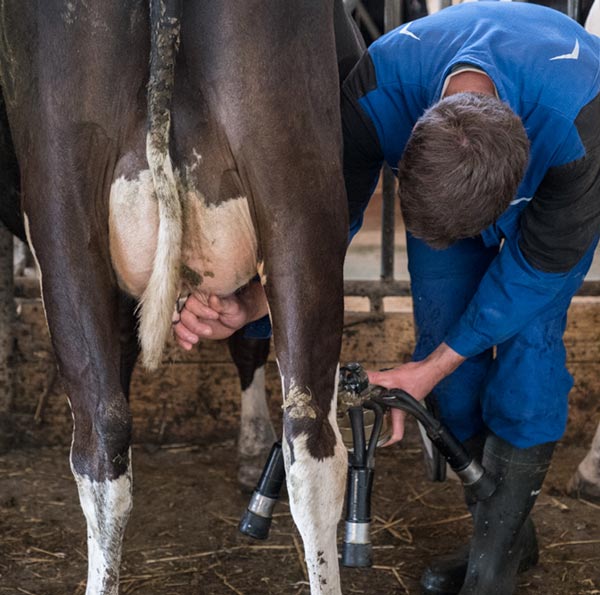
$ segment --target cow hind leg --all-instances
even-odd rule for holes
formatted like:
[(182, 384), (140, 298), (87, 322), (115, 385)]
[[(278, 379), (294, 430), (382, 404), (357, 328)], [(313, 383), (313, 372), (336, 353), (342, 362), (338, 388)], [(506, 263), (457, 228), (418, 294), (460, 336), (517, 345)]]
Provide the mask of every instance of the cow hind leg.
[[(132, 475), (130, 442), (131, 430), (131, 417), (128, 402), (131, 377), (139, 351), (134, 312), (136, 301), (122, 293), (119, 298), (120, 383), (122, 391), (104, 401), (94, 412), (85, 406), (80, 410), (73, 409), (74, 431), (71, 452), (71, 467), (78, 489), (80, 502), (87, 524), (88, 554), (88, 574), (86, 595), (113, 595), (118, 593), (119, 574), (123, 537), (132, 506)], [(88, 436), (86, 428), (94, 427), (93, 440)], [(84, 428), (83, 432), (78, 431), (79, 426)]]
[(596, 431), (591, 448), (581, 462), (568, 484), (567, 491), (572, 497), (580, 497), (584, 499), (600, 502), (600, 424)]
[(270, 339), (245, 338), (243, 329), (229, 339), (229, 349), (233, 360), (237, 368), (241, 386), (241, 412), (238, 442), (238, 481), (242, 490), (252, 490), (257, 484), (265, 462), (272, 446), (276, 439), (276, 434), (271, 421), (266, 397), (265, 376), (265, 367), (269, 353)]
[(118, 594), (119, 571), (123, 536), (132, 505), (131, 451), (129, 447), (131, 428), (129, 409), (123, 393), (105, 400), (93, 413), (86, 407), (78, 411), (74, 406), (74, 437), (71, 452), (71, 468), (77, 484), (81, 506), (87, 522), (88, 556), (88, 575), (86, 595), (114, 595)]
[[(343, 503), (347, 457), (336, 422), (335, 394), (343, 324), (343, 262), (347, 241), (347, 205), (342, 176), (338, 78), (334, 38), (332, 2), (297, 3), (272, 1), (236, 3), (236, 20), (254, 28), (252, 36), (214, 34), (213, 42), (235, 38), (221, 47), (211, 67), (215, 73), (232, 76), (238, 91), (258, 80), (267, 82), (240, 111), (238, 93), (230, 93), (231, 86), (222, 87), (216, 112), (225, 116), (223, 120), (242, 185), (248, 190), (258, 243), (259, 272), (267, 294), (274, 333), (274, 343), (283, 386), (284, 434), (283, 449), (291, 511), (303, 539), (312, 595), (340, 595), (336, 534)], [(278, 27), (273, 24), (294, 23), (294, 28)]]
[[(336, 531), (342, 509), (347, 463), (347, 453), (338, 430), (335, 416), (337, 395), (333, 396), (329, 417), (325, 420), (316, 419), (310, 409), (302, 411), (307, 401), (301, 391), (292, 385), (284, 396), (284, 432), (283, 449), (290, 506), (291, 512), (303, 540), (306, 563), (311, 585), (311, 594), (336, 595), (342, 592), (339, 579)], [(327, 451), (327, 456), (321, 456)]]

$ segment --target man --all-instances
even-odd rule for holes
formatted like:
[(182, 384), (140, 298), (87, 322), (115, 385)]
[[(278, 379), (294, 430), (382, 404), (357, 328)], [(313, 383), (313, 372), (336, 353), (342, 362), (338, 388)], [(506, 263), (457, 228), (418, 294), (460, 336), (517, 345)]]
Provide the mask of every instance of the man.
[[(443, 420), (499, 480), (493, 497), (470, 506), (474, 519), (474, 533), (469, 546), (432, 564), (421, 579), (424, 593), (509, 594), (515, 589), (516, 573), (536, 563), (538, 552), (535, 531), (529, 513), (539, 493), (556, 443), (565, 429), (571, 377), (565, 367), (564, 331), (568, 306), (591, 264), (600, 226), (600, 40), (557, 11), (530, 4), (483, 1), (456, 6), (408, 24), (384, 36), (370, 47), (343, 84), (344, 163), (352, 236), (358, 229), (384, 159), (398, 174), (401, 207), (408, 232), (407, 244), (417, 338), (414, 361), (389, 371), (370, 373), (371, 383), (404, 389), (420, 400), (434, 390)], [(261, 286), (256, 282), (239, 294), (203, 303), (191, 296), (174, 331), (186, 349), (202, 337), (222, 338), (268, 311)], [(394, 410), (392, 443), (403, 436), (403, 418)]]

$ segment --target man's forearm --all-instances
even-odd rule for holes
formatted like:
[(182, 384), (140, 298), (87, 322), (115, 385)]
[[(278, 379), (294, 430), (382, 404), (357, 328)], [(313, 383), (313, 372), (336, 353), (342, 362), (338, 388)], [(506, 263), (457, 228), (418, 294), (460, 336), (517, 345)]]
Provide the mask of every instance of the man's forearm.
[(431, 389), (440, 382), (440, 381), (453, 372), (467, 359), (455, 351), (445, 343), (441, 343), (422, 363), (426, 364), (429, 371), (429, 377), (431, 384)]

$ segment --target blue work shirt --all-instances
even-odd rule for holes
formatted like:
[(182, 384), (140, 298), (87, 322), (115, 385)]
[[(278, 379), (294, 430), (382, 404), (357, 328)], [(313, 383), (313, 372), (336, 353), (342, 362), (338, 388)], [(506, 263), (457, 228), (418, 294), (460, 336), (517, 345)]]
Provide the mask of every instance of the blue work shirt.
[(484, 71), (495, 84), (498, 95), (522, 120), (531, 145), (529, 164), (514, 200), (497, 222), (481, 234), (488, 247), (505, 241), (503, 248), (489, 268), (467, 310), (445, 339), (461, 356), (470, 357), (513, 336), (560, 294), (562, 287), (585, 273), (578, 265), (600, 230), (600, 37), (589, 34), (573, 20), (552, 9), (521, 2), (482, 1), (458, 5), (399, 27), (373, 43), (342, 85), (342, 113), (344, 136), (344, 171), (349, 203), (351, 236), (361, 227), (363, 212), (375, 187), (383, 160), (395, 171), (413, 127), (424, 111), (440, 99), (445, 79), (458, 65), (469, 65)]

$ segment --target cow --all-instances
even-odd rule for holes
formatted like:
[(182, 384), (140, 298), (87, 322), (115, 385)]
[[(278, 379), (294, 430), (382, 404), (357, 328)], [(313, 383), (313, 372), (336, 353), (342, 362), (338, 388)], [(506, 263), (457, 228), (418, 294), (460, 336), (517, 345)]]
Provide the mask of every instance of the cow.
[[(237, 369), (241, 387), (240, 423), (238, 437), (238, 483), (243, 492), (247, 492), (254, 488), (259, 477), (265, 460), (276, 438), (267, 403), (265, 384), (265, 366), (269, 355), (270, 339), (246, 337), (244, 332), (238, 332), (229, 339), (228, 346), (231, 357)], [(14, 271), (16, 276), (37, 275), (35, 269), (29, 267), (32, 256), (28, 247), (20, 205), (20, 186), (19, 171), (9, 129), (3, 100), (0, 96), (0, 185), (0, 220), (15, 237)], [(135, 301), (123, 295), (120, 304), (122, 311), (120, 346), (128, 364), (122, 367), (124, 375), (123, 384), (126, 397), (129, 398), (131, 373), (139, 355), (139, 350), (134, 317), (130, 314), (136, 305)]]
[(600, 424), (596, 430), (590, 449), (579, 465), (567, 484), (567, 493), (571, 496), (597, 502), (600, 502)]
[[(259, 274), (268, 296), (283, 393), (284, 452), (291, 511), (303, 539), (312, 594), (340, 594), (335, 531), (342, 507), (347, 457), (336, 423), (335, 404), (343, 312), (342, 268), (347, 236), (347, 214), (342, 174), (338, 84), (333, 17), (344, 15), (341, 0), (314, 3), (303, 0), (248, 0), (232, 3), (167, 0), (48, 0), (38, 3), (7, 0), (0, 3), (0, 75), (2, 94), (19, 169), (24, 229), (39, 269), (42, 298), (58, 367), (73, 411), (73, 435), (70, 459), (88, 529), (88, 595), (116, 595), (123, 534), (131, 508), (131, 417), (126, 396), (137, 351), (126, 339), (137, 325), (143, 362), (149, 369), (159, 364), (177, 298), (192, 290), (225, 295), (237, 290)], [(338, 52), (339, 64), (353, 61)]]
[[(234, 335), (228, 342), (229, 352), (237, 369), (241, 387), (241, 410), (238, 440), (238, 482), (242, 490), (246, 492), (254, 488), (262, 470), (262, 466), (276, 437), (266, 400), (265, 381), (265, 367), (269, 353), (269, 339), (257, 338), (246, 338), (243, 332)], [(7, 120), (3, 97), (0, 95), (0, 192), (0, 220), (15, 237), (14, 271), (16, 276), (38, 273), (29, 268), (32, 258), (27, 242), (20, 202), (20, 181), (19, 170)], [(121, 317), (120, 348), (126, 361), (122, 367), (124, 394), (129, 398), (131, 373), (139, 354), (135, 320), (132, 313), (136, 306), (136, 301), (123, 294), (120, 299)], [(343, 39), (344, 29), (337, 35)]]

